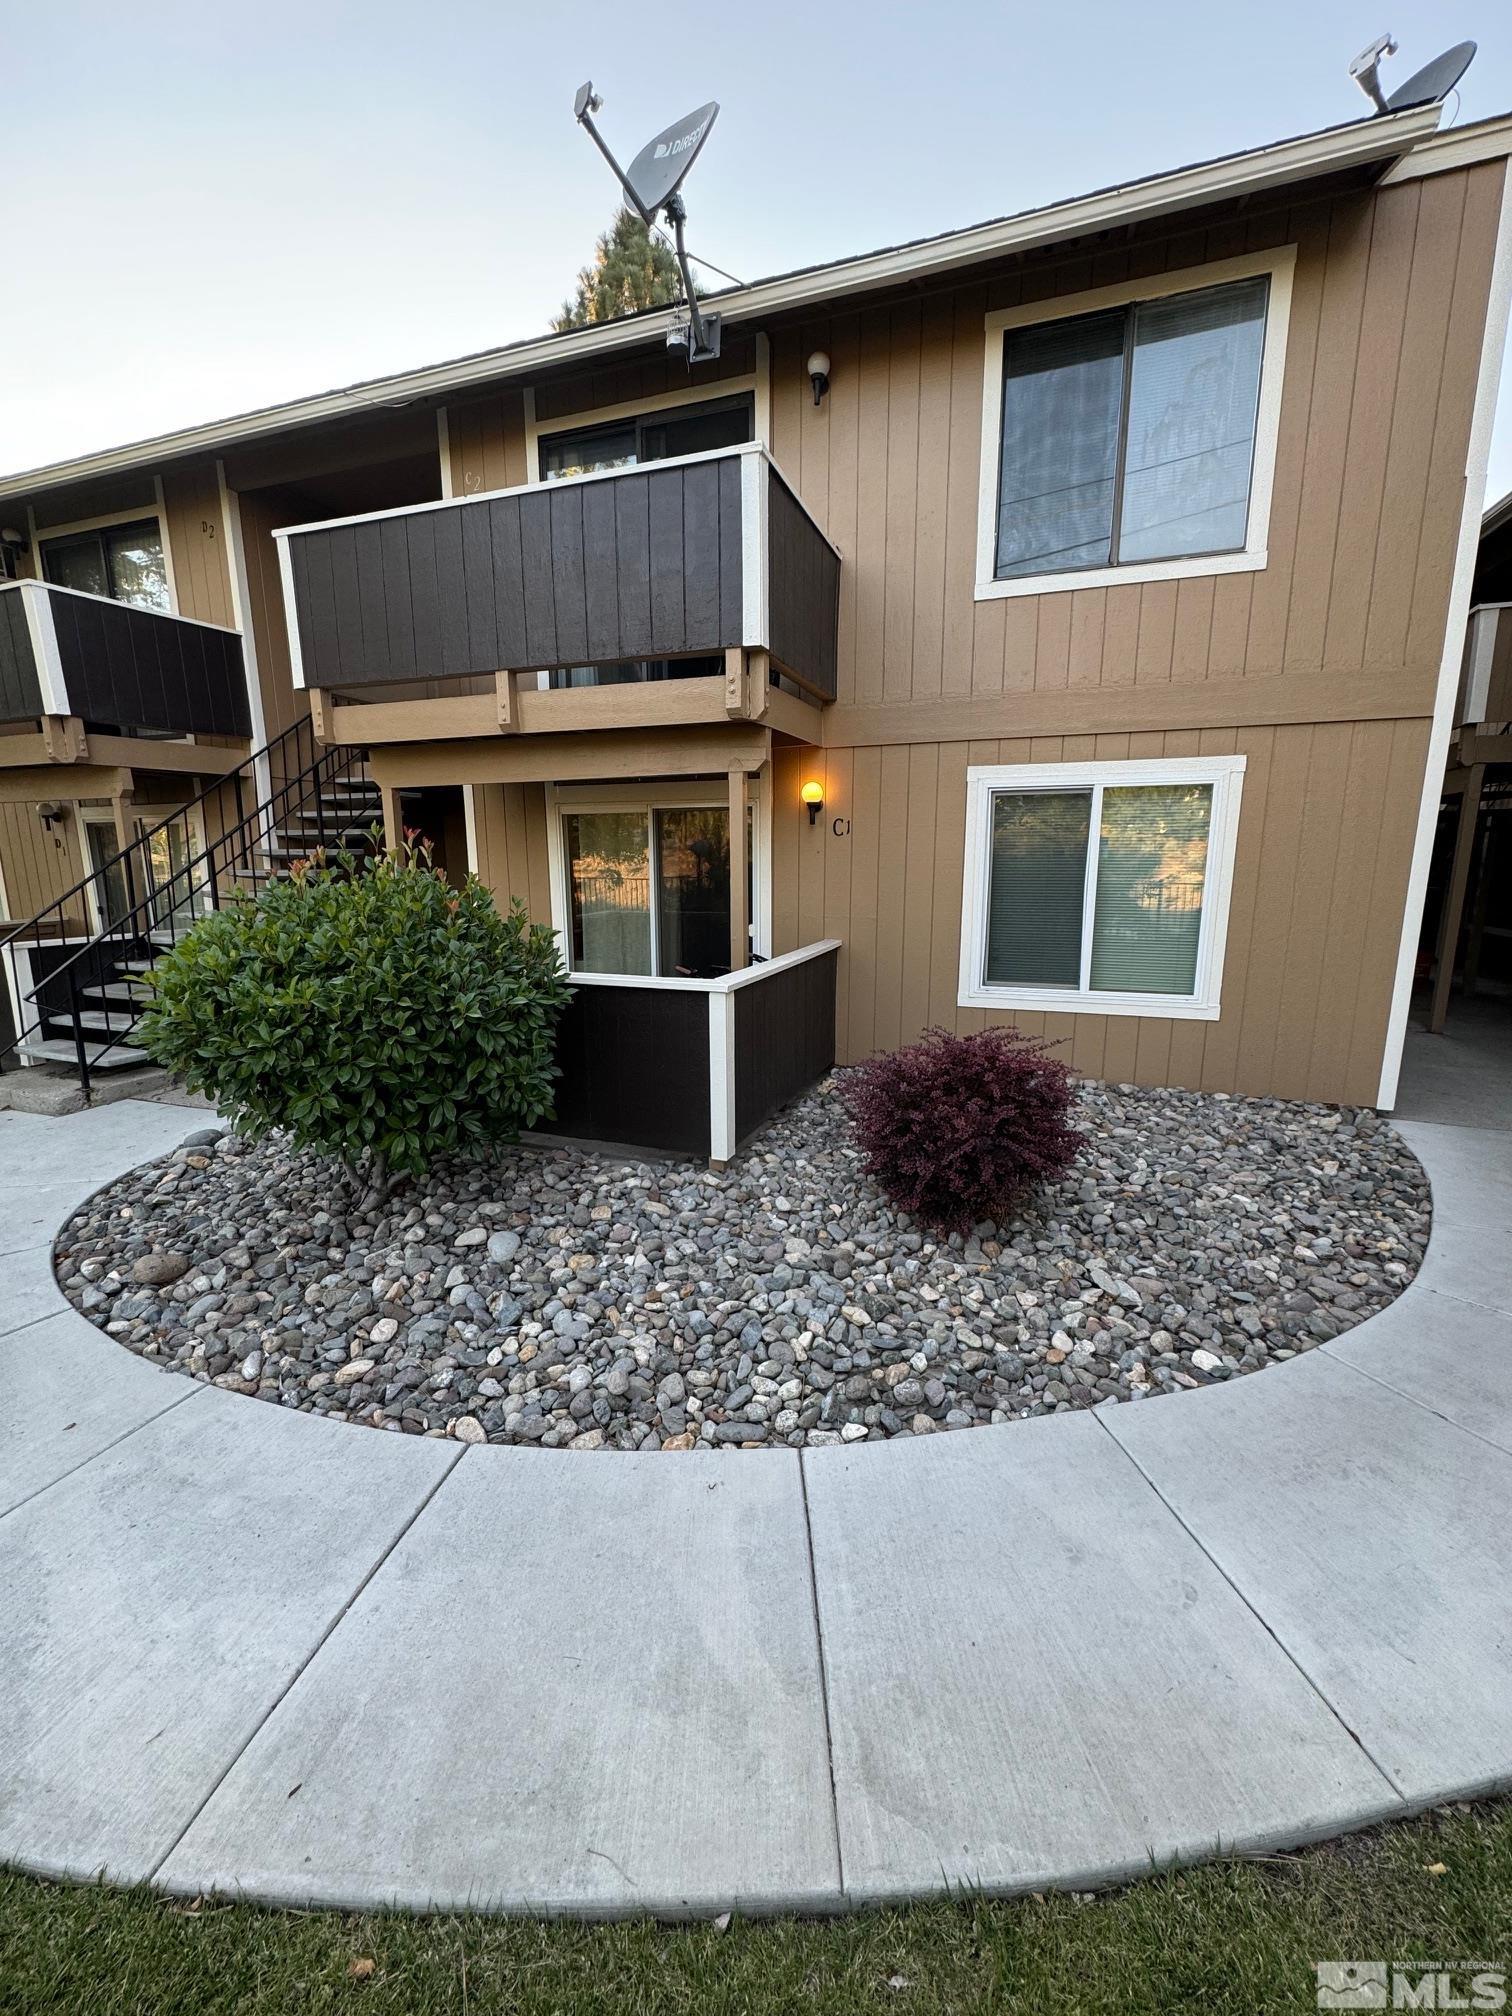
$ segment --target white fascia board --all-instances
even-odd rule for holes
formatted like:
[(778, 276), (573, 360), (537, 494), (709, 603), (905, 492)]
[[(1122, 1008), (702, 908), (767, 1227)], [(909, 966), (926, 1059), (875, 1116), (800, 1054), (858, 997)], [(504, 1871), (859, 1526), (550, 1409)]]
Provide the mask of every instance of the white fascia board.
[[(956, 232), (706, 296), (730, 326), (884, 287), (931, 279), (1020, 251), (1284, 185), (1290, 182), (1408, 154), (1436, 132), (1441, 108), (1429, 107), (1385, 117), (1373, 117)], [(548, 336), (131, 444), (0, 478), (0, 499), (182, 456), (209, 453), (297, 427), (434, 398), (564, 365), (592, 362), (664, 338), (678, 311), (656, 310), (618, 321)]]

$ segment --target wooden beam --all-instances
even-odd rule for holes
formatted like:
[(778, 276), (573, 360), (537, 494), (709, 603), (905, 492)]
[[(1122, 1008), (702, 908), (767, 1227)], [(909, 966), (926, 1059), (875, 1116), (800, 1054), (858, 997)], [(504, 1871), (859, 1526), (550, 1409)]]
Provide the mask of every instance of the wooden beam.
[[(600, 687), (538, 690), (514, 688), (510, 707), (520, 735), (726, 724), (724, 673), (675, 680), (636, 682)], [(500, 734), (498, 691), (490, 693), (362, 704), (337, 704), (329, 709), (333, 740), (370, 747), (380, 744), (463, 739)]]
[[(1435, 689), (1432, 671), (1425, 667), (1409, 671), (1384, 668), (1364, 675), (1323, 671), (1162, 686), (1011, 691), (1000, 695), (828, 706), (822, 711), (826, 747), (888, 746), (913, 743), (1131, 732), (1429, 718)], [(1504, 761), (1512, 761), (1512, 737), (1501, 738)]]
[(85, 760), (88, 755), (88, 742), (83, 722), (80, 718), (43, 715), (43, 738), (49, 759), (61, 763), (73, 763)]
[(496, 716), (498, 729), (502, 732), (512, 732), (518, 728), (519, 720), (515, 697), (513, 671), (501, 668), (495, 675)]
[(1428, 1023), (1430, 1033), (1442, 1033), (1446, 1020), (1465, 894), (1474, 848), (1484, 766), (1472, 765), (1459, 803), (1453, 864), (1438, 935), (1435, 976)]
[(0, 770), (0, 803), (32, 803), (60, 799), (75, 801), (87, 799), (108, 800), (121, 790), (131, 790), (134, 782), (132, 772), (114, 767), (79, 764), (63, 769), (58, 766), (43, 766)]
[(768, 650), (757, 647), (746, 652), (747, 686), (747, 703), (749, 718), (760, 720), (767, 717), (771, 695), (776, 691), (770, 680), (771, 660)]
[(749, 963), (749, 932), (747, 812), (747, 773), (742, 768), (732, 767), (728, 772), (729, 822), (730, 939), (730, 970), (743, 970)]
[(318, 687), (312, 687), (307, 690), (313, 731), (317, 741), (327, 745), (333, 744), (336, 739), (332, 731), (333, 715), (334, 711), (328, 702), (324, 690)]
[(552, 782), (659, 776), (709, 775), (738, 768), (749, 773), (760, 769), (770, 755), (770, 733), (751, 724), (727, 724), (718, 729), (627, 730), (615, 735), (583, 733), (556, 736), (500, 737), (495, 732), (466, 742), (372, 744), (370, 763), (375, 779), (396, 788), (420, 788), (427, 785)]
[(793, 740), (817, 747), (823, 745), (825, 733), (825, 710), (810, 700), (799, 698), (780, 689), (767, 686), (765, 704), (760, 717), (772, 730)]
[(226, 747), (217, 744), (137, 739), (91, 732), (88, 738), (88, 759), (95, 764), (107, 763), (140, 773), (160, 772), (211, 778), (224, 775), (246, 761), (251, 745), (243, 740)]
[(1460, 762), (1467, 766), (1512, 763), (1512, 734), (1504, 735), (1495, 734), (1473, 735), (1461, 735), (1458, 747)]
[(50, 761), (47, 739), (39, 729), (33, 733), (0, 736), (0, 769), (36, 766)]

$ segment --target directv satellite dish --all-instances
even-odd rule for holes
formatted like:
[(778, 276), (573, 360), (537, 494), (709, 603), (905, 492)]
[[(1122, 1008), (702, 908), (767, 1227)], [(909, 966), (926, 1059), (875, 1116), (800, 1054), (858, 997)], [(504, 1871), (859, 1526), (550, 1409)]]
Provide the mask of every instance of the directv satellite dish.
[(1448, 49), (1421, 69), (1389, 96), (1387, 110), (1394, 112), (1439, 102), (1456, 86), (1476, 54), (1477, 44), (1471, 39)]
[(585, 127), (614, 172), (632, 208), (649, 230), (663, 211), (674, 227), (676, 255), (682, 277), (689, 318), (687, 325), (668, 331), (668, 347), (685, 347), (689, 363), (716, 360), (720, 353), (721, 316), (701, 314), (684, 244), (685, 207), (679, 191), (719, 112), (718, 102), (710, 101), (656, 135), (635, 157), (628, 172), (622, 170), (591, 116), (603, 106), (590, 81), (579, 88), (574, 105), (574, 117)]
[(1398, 45), (1389, 33), (1378, 38), (1355, 58), (1349, 67), (1351, 77), (1371, 100), (1378, 114), (1387, 115), (1440, 102), (1458, 83), (1476, 53), (1477, 43), (1469, 41), (1453, 46), (1417, 72), (1387, 98), (1383, 92), (1378, 77), (1379, 63), (1396, 52)]
[(702, 147), (720, 108), (712, 100), (659, 134), (642, 149), (631, 164), (625, 179), (628, 188), (648, 228), (657, 212), (673, 199)]

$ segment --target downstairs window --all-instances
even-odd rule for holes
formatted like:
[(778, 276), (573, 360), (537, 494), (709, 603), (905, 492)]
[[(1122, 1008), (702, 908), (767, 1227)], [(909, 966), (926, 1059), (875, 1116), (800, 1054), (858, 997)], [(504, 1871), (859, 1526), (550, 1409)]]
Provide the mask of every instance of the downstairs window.
[(964, 1005), (1212, 1018), (1218, 1013), (1222, 958), (1244, 757), (1149, 762), (979, 767), (968, 771), (967, 846), (959, 1001)]

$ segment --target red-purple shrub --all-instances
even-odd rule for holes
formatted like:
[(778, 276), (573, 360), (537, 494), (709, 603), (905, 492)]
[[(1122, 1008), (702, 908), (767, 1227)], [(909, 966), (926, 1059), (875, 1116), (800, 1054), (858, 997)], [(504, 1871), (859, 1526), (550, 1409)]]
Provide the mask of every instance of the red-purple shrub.
[(960, 1037), (936, 1027), (913, 1045), (865, 1061), (847, 1078), (845, 1098), (872, 1177), (897, 1206), (941, 1230), (965, 1232), (980, 1219), (995, 1219), (1030, 1188), (1065, 1175), (1085, 1140), (1067, 1121), (1075, 1086), (1067, 1065), (1050, 1054), (1047, 1044), (1002, 1027)]

